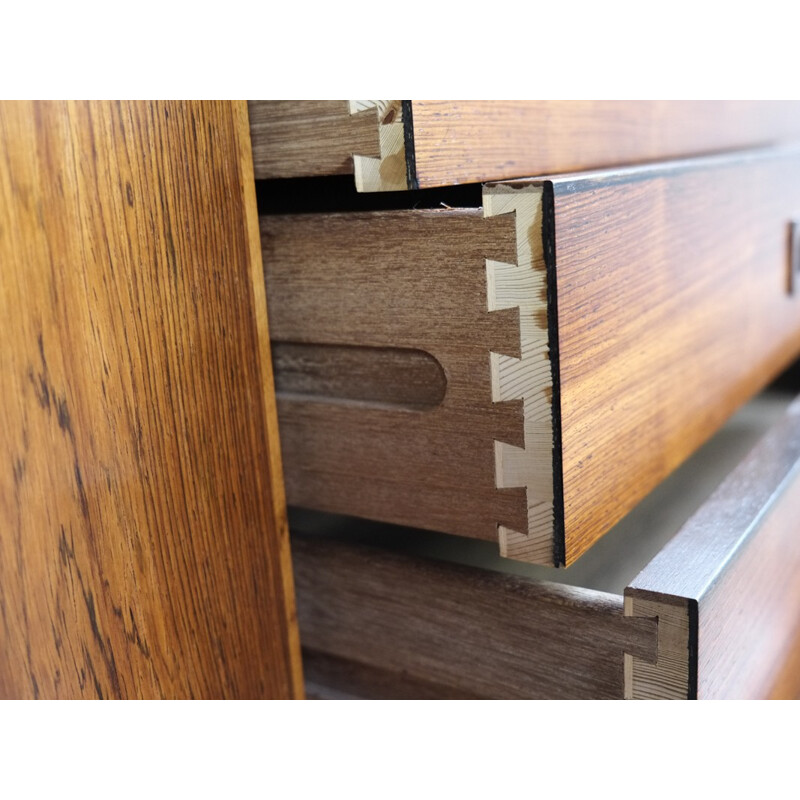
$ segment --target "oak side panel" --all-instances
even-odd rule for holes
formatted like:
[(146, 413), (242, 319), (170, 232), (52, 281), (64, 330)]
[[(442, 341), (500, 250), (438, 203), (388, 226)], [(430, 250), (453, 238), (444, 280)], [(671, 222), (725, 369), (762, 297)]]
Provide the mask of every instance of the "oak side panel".
[[(687, 608), (682, 643), (674, 639), (671, 649), (673, 666), (658, 661), (648, 668), (651, 684), (666, 689), (670, 683), (663, 676), (677, 673), (680, 660), (684, 679), (681, 696), (715, 699), (784, 696), (798, 692), (798, 674), (791, 675), (792, 664), (796, 665), (797, 632), (800, 627), (800, 539), (797, 535), (797, 521), (800, 516), (800, 404), (795, 400), (783, 421), (772, 429), (658, 556), (638, 575), (626, 590), (626, 612), (635, 616), (662, 617), (665, 610), (680, 602)], [(642, 685), (634, 671), (631, 695), (641, 696)]]
[[(518, 309), (488, 311), (486, 258), (513, 263), (516, 258), (515, 220), (512, 213), (485, 220), (480, 209), (441, 210), (261, 217), (261, 234), (270, 312), (270, 331), (281, 370), (308, 371), (290, 380), (279, 374), (278, 388), (300, 388), (323, 361), (326, 347), (331, 358), (350, 365), (351, 379), (359, 375), (363, 394), (359, 399), (348, 385), (326, 379), (321, 384), (330, 388), (339, 383), (337, 395), (326, 396), (310, 391), (279, 391), (278, 406), (287, 492), (291, 504), (496, 541), (499, 525), (526, 531), (528, 515), (524, 488), (496, 489), (495, 439), (522, 447), (525, 433), (522, 401), (494, 403), (489, 351), (520, 356), (520, 326)], [(442, 399), (426, 405), (415, 402), (411, 392), (400, 403), (372, 390), (414, 383), (415, 361), (426, 362), (447, 381)], [(303, 357), (303, 344), (313, 345)]]
[[(653, 620), (624, 618), (622, 597), (593, 591), (531, 581), (519, 577), (394, 554), (389, 552), (292, 534), (301, 639), (314, 664), (313, 675), (318, 681), (358, 696), (528, 698), (623, 698), (623, 652), (635, 652), (642, 660), (656, 657), (656, 625)], [(348, 670), (342, 662), (353, 662)]]
[(784, 148), (585, 176), (567, 176), (553, 180), (553, 225), (558, 364), (566, 561), (571, 563), (711, 435), (741, 405), (800, 353), (800, 298), (788, 293), (788, 223), (800, 212), (800, 152)]
[(0, 353), (0, 695), (6, 698), (289, 698), (303, 694), (270, 365), (246, 104), (182, 102), (0, 104), (0, 315), (3, 331)]
[(493, 101), (411, 101), (413, 127), (413, 155), (417, 180), (420, 188), (575, 171), (700, 154), (715, 151), (756, 146), (781, 140), (800, 139), (800, 103), (794, 102), (748, 101)]

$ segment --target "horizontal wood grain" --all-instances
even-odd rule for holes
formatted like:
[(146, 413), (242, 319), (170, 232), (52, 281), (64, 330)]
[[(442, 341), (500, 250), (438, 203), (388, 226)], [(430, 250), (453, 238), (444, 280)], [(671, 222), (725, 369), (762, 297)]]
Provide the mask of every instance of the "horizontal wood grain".
[[(486, 295), (486, 255), (505, 261), (515, 259), (514, 216), (485, 219), (479, 210), (443, 210), (260, 217), (270, 314), (270, 331), (276, 355), (278, 388), (286, 387), (285, 343), (318, 345), (319, 358), (351, 346), (354, 352), (395, 350), (426, 353), (444, 372), (447, 384), (441, 403), (415, 410), (402, 402), (389, 403), (379, 390), (410, 399), (390, 388), (410, 383), (408, 368), (383, 356), (348, 371), (348, 387), (339, 389), (340, 401), (279, 391), (278, 403), (287, 495), (291, 504), (496, 540), (498, 522), (516, 529), (526, 526), (527, 512), (524, 489), (496, 490), (494, 439), (523, 445), (523, 409), (520, 403), (496, 404), (492, 398), (489, 350), (519, 351), (519, 322), (513, 312), (489, 312)], [(441, 397), (440, 370), (430, 377), (428, 398)], [(360, 397), (361, 402), (346, 402), (344, 395)]]
[[(352, 120), (348, 101), (251, 101), (250, 108), (257, 177), (289, 177), (356, 172), (360, 190), (414, 189), (585, 170), (751, 147), (800, 138), (800, 103), (765, 101), (427, 101), (381, 101), (380, 109), (391, 109), (390, 115), (380, 114), (381, 124), (367, 112)], [(376, 145), (376, 133), (385, 121), (398, 127), (393, 144)], [(405, 124), (403, 147), (397, 137)]]
[(301, 638), (314, 682), (346, 694), (365, 697), (621, 698), (623, 693), (623, 652), (636, 652), (643, 660), (655, 658), (656, 624), (654, 620), (624, 618), (622, 597), (546, 583), (382, 551), (293, 533), (293, 549)]
[(250, 101), (248, 105), (255, 174), (255, 178), (282, 178), (298, 176), (353, 174), (353, 152), (376, 158), (380, 156), (377, 120), (374, 110), (351, 114), (349, 101), (308, 101)]
[(274, 402), (247, 114), (245, 103), (153, 102), (0, 104), (0, 397), (0, 698), (291, 698), (303, 693)]
[(255, 178), (279, 178), (345, 174), (354, 173), (358, 191), (382, 191), (405, 190), (408, 186), (403, 109), (401, 101), (312, 101), (249, 101), (249, 110), (255, 172)]
[[(447, 382), (441, 403), (422, 412), (360, 403), (327, 403), (312, 397), (281, 398), (279, 410), (289, 498), (292, 504), (498, 541), (505, 556), (536, 563), (571, 564), (650, 492), (800, 352), (800, 310), (797, 296), (788, 294), (788, 226), (800, 205), (800, 151), (778, 148), (613, 171), (490, 184), (483, 189), (483, 210), (451, 209), (261, 217), (265, 272), (271, 299), (271, 332), (275, 341), (357, 348), (414, 348), (440, 363)], [(362, 398), (374, 393), (367, 384), (403, 385), (403, 370), (385, 361), (365, 382)]]
[(417, 182), (420, 188), (585, 170), (703, 154), (721, 150), (751, 147), (800, 137), (800, 103), (758, 101), (412, 101), (413, 143)]
[[(626, 658), (626, 696), (634, 697), (747, 698), (796, 695), (800, 680), (786, 669), (796, 662), (797, 632), (800, 627), (800, 539), (796, 534), (800, 508), (800, 402), (795, 401), (782, 422), (772, 429), (658, 556), (625, 589), (626, 615), (659, 618), (659, 648), (656, 663), (648, 663), (632, 655)], [(671, 637), (662, 636), (662, 619), (675, 619)]]

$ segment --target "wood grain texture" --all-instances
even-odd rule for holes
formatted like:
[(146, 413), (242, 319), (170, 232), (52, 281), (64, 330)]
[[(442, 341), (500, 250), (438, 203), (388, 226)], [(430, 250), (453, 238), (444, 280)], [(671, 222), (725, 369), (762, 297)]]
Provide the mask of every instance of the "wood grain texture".
[[(515, 220), (511, 214), (485, 220), (480, 210), (445, 210), (261, 217), (262, 242), (270, 308), (270, 332), (278, 353), (278, 387), (285, 387), (285, 346), (309, 343), (335, 350), (345, 346), (363, 352), (362, 391), (356, 400), (348, 385), (329, 397), (279, 393), (278, 404), (287, 493), (292, 504), (496, 541), (498, 524), (526, 531), (528, 513), (524, 488), (496, 490), (495, 440), (524, 446), (524, 411), (522, 402), (493, 403), (489, 351), (520, 355), (520, 330), (518, 309), (488, 311), (486, 258), (512, 263), (516, 256)], [(433, 408), (415, 410), (382, 394), (372, 389), (412, 383), (414, 372), (379, 355), (388, 348), (425, 352), (441, 366), (434, 376), (434, 394), (439, 393), (438, 377), (443, 370), (447, 383), (443, 400)], [(376, 365), (373, 378), (365, 367)]]
[[(790, 680), (783, 665), (792, 661), (800, 619), (800, 539), (796, 534), (800, 508), (800, 403), (795, 401), (783, 421), (768, 434), (658, 556), (637, 576), (626, 590), (626, 612), (635, 616), (661, 616), (661, 610), (683, 602), (689, 613), (683, 642), (674, 644), (672, 655), (682, 654), (686, 683), (671, 693), (665, 675), (675, 674), (675, 667), (658, 663), (649, 671), (650, 684), (661, 684), (662, 695), (707, 698), (748, 698), (772, 696), (796, 691), (799, 679)], [(627, 693), (636, 698), (643, 692), (634, 670)]]
[(792, 638), (792, 643), (782, 664), (778, 671), (766, 699), (789, 700), (800, 700), (800, 628), (797, 629)]
[[(538, 563), (573, 563), (800, 352), (799, 298), (787, 292), (789, 222), (800, 208), (800, 151), (780, 148), (601, 173), (487, 185), (484, 190), (484, 220), (468, 209), (262, 217), (266, 278), (273, 296), (272, 335), (278, 341), (372, 348), (415, 348), (437, 359), (448, 381), (442, 404), (422, 414), (370, 405), (284, 397), (279, 405), (290, 503), (486, 539), (499, 535), (504, 555)], [(387, 367), (375, 382), (403, 383), (403, 373)]]
[(516, 255), (511, 264), (487, 259), (487, 301), (491, 312), (513, 309), (518, 313), (519, 355), (497, 352), (490, 353), (492, 398), (495, 403), (522, 402), (523, 420), (523, 442), (521, 447), (500, 439), (495, 442), (495, 480), (499, 490), (524, 488), (527, 508), (527, 520), (523, 527), (497, 526), (501, 555), (535, 563), (560, 563), (563, 559), (560, 532), (555, 529), (553, 493), (555, 489), (554, 468), (553, 364), (550, 353), (548, 279), (544, 254), (543, 219), (543, 193), (540, 187), (530, 186), (520, 189), (504, 186), (492, 186), (483, 193), (484, 212), (486, 217), (513, 216)]
[(800, 138), (800, 103), (794, 102), (751, 101), (381, 101), (382, 108), (395, 109), (387, 123), (396, 125), (401, 114), (408, 116), (404, 145), (377, 144), (375, 117), (368, 121), (368, 113), (352, 120), (347, 101), (250, 101), (257, 178), (353, 173), (355, 166), (351, 156), (358, 153), (370, 159), (363, 165), (370, 175), (357, 180), (360, 191), (424, 188), (593, 169), (756, 146)]
[(420, 188), (568, 172), (702, 154), (727, 149), (751, 147), (800, 137), (800, 103), (754, 101), (413, 101), (413, 139), (417, 180)]
[(363, 191), (378, 191), (382, 189), (406, 188), (406, 167), (403, 146), (403, 127), (399, 102), (367, 101), (249, 101), (249, 111), (255, 173), (256, 178), (279, 178), (357, 173), (357, 183)]
[(532, 581), (523, 578), (405, 556), (313, 537), (308, 539), (292, 534), (301, 639), (315, 666), (312, 672), (317, 682), (356, 696), (531, 698), (623, 698), (623, 651), (634, 652), (646, 661), (655, 659), (656, 623), (652, 620), (624, 618), (621, 596)]
[(356, 188), (359, 192), (401, 191), (415, 188), (413, 178), (408, 178), (414, 167), (407, 163), (406, 144), (405, 136), (407, 127), (404, 115), (408, 112), (403, 101), (350, 101), (350, 110), (352, 114), (373, 109), (377, 117), (377, 122), (379, 141), (379, 154), (377, 158), (363, 155), (361, 150), (353, 150), (353, 165)]
[(580, 555), (716, 430), (740, 406), (800, 353), (800, 305), (787, 292), (787, 225), (800, 207), (800, 153), (795, 149), (778, 149), (584, 176), (566, 176), (552, 180), (552, 270), (557, 308), (557, 387), (563, 491), (563, 518), (567, 564)]
[(0, 407), (0, 691), (2, 697), (82, 698), (297, 697), (302, 689), (275, 412), (270, 392), (271, 378), (247, 113), (245, 103), (100, 103), (5, 103), (0, 106), (0, 286), (2, 400)]

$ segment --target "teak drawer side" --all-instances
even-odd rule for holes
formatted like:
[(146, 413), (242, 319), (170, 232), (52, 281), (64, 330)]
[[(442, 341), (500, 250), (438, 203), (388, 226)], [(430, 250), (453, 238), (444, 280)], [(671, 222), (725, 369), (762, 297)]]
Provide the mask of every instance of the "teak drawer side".
[(571, 564), (800, 351), (800, 299), (789, 292), (789, 224), (800, 212), (800, 153), (784, 148), (609, 172), (486, 185), (482, 208), (261, 217), (262, 237), (288, 494), (290, 503), (485, 539), (498, 539), (505, 556), (538, 563)]
[(623, 652), (634, 652), (643, 660), (655, 659), (657, 638), (655, 620), (625, 618), (621, 596), (554, 584), (539, 584), (522, 578), (292, 534), (300, 629), (308, 678), (323, 685), (335, 684), (361, 696), (392, 697), (538, 699), (620, 699), (623, 694)]

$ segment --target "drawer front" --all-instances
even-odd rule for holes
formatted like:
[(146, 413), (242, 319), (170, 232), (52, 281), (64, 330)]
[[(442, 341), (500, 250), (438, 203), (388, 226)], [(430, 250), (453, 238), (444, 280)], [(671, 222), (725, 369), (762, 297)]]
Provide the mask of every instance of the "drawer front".
[(619, 595), (437, 561), (315, 537), (294, 539), (299, 621), (307, 671), (314, 696), (554, 698), (751, 698), (796, 696), (800, 691), (800, 671), (796, 669), (800, 644), (800, 541), (796, 524), (800, 504), (800, 401), (796, 402), (702, 506)]
[(800, 156), (796, 150), (779, 150), (545, 181), (486, 185), (482, 212), (466, 209), (261, 217), (288, 496), (291, 503), (499, 542), (504, 556), (536, 563), (569, 564), (579, 557), (800, 351), (800, 300), (788, 292), (788, 225), (800, 210)]
[(625, 590), (626, 615), (659, 619), (659, 647), (655, 663), (628, 656), (626, 666), (626, 695), (632, 697), (740, 698), (797, 695), (800, 690), (800, 669), (793, 674), (780, 668), (792, 658), (800, 633), (800, 416), (800, 404), (795, 402), (784, 421), (759, 444), (683, 529)]

